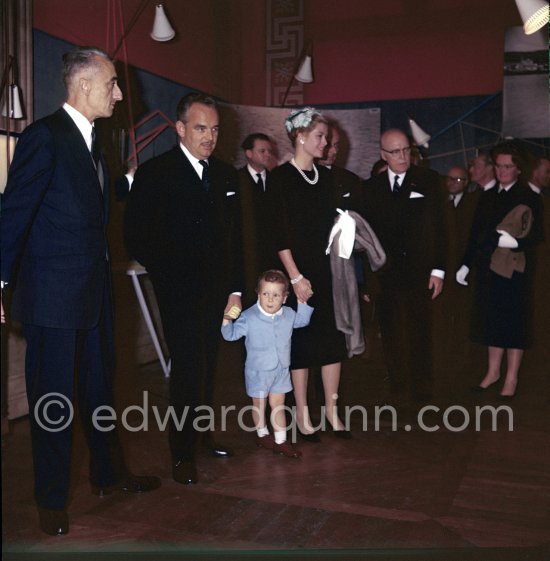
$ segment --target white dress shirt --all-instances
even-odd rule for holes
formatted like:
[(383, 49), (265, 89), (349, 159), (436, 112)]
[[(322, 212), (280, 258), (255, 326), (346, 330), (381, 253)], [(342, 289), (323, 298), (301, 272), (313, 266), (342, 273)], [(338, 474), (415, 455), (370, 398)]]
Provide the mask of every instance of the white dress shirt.
[[(204, 172), (204, 167), (199, 162), (202, 161), (191, 154), (189, 150), (180, 142), (180, 146), (185, 155), (197, 173), (200, 179), (202, 180), (203, 170)], [(208, 158), (205, 158), (201, 160), (208, 162)]]
[(265, 191), (266, 181), (267, 174), (265, 168), (262, 172), (258, 172), (249, 164), (247, 164), (247, 169), (256, 184), (258, 183), (258, 174), (260, 174), (261, 178), (262, 178), (264, 191)]
[(391, 169), (388, 168), (389, 179), (391, 188), (393, 193), (393, 188), (396, 175), (399, 179), (399, 185), (402, 186), (406, 173), (407, 172), (405, 172), (398, 174), (394, 173)]
[(82, 135), (90, 152), (92, 148), (92, 132), (93, 124), (83, 115), (77, 110), (73, 107), (68, 104), (69, 103), (64, 103), (63, 108), (68, 114), (74, 122), (78, 128)]

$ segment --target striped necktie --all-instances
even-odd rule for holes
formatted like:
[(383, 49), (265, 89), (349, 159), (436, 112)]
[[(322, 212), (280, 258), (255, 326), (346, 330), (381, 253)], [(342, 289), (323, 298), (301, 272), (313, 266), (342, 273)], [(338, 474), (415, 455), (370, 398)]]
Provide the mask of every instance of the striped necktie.
[(399, 176), (397, 175), (395, 175), (394, 180), (393, 187), (392, 191), (394, 195), (397, 195), (399, 192), (401, 188), (401, 186), (399, 182)]

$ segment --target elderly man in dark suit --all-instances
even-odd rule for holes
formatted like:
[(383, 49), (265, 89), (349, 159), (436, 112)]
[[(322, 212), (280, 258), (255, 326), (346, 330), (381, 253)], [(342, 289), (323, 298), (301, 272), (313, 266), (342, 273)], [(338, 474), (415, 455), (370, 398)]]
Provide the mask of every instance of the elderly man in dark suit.
[(382, 134), (380, 141), (381, 156), (388, 164), (388, 171), (366, 181), (363, 194), (364, 200), (363, 214), (378, 236), (387, 254), (387, 263), (379, 272), (381, 292), (379, 299), (379, 318), (384, 350), (392, 393), (401, 393), (405, 386), (408, 372), (412, 397), (415, 402), (428, 401), (432, 396), (431, 325), (430, 299), (435, 299), (442, 291), (445, 266), (445, 229), (442, 191), (439, 186), (439, 176), (433, 171), (411, 165), (411, 147), (407, 137), (401, 130), (391, 129)]
[(19, 139), (2, 201), (1, 242), (2, 259), (1, 278), (13, 295), (11, 316), (22, 323), (27, 343), (25, 368), (35, 474), (35, 497), (38, 504), (41, 530), (51, 535), (67, 533), (69, 526), (66, 510), (70, 480), (73, 401), (76, 397), (90, 451), (90, 479), (94, 493), (101, 495), (112, 491), (114, 487), (133, 492), (147, 491), (160, 486), (159, 478), (131, 476), (126, 470), (115, 430), (105, 430), (94, 421), (94, 412), (112, 405), (113, 340), (109, 258), (106, 237), (109, 200), (107, 169), (95, 140), (94, 120), (111, 116), (115, 105), (122, 97), (113, 63), (103, 51), (84, 47), (65, 54), (63, 76), (67, 93), (66, 103), (55, 113), (30, 125)]
[[(184, 484), (198, 482), (195, 459), (199, 427), (194, 426), (198, 407), (213, 405), (214, 373), (220, 337), (219, 331), (222, 312), (235, 306), (241, 309), (242, 265), (240, 206), (237, 174), (235, 169), (212, 156), (218, 138), (219, 118), (215, 101), (206, 95), (194, 93), (183, 97), (178, 104), (176, 128), (179, 144), (167, 152), (143, 164), (138, 168), (127, 204), (125, 222), (125, 238), (129, 253), (145, 267), (150, 275), (158, 302), (165, 335), (171, 356), (172, 364), (169, 390), (172, 413), (169, 438), (174, 481)], [(202, 442), (215, 457), (232, 456), (231, 450), (216, 443), (209, 432), (204, 432)]]

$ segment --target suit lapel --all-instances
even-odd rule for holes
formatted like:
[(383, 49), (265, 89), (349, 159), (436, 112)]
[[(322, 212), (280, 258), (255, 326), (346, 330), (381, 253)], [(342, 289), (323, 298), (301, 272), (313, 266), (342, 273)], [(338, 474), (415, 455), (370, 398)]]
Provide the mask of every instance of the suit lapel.
[(410, 168), (406, 173), (403, 182), (399, 195), (403, 198), (409, 198), (411, 191), (416, 190), (416, 183)]
[[(97, 194), (103, 203), (103, 195), (98, 175), (92, 158), (85, 141), (80, 131), (72, 119), (65, 110), (61, 108), (56, 113), (60, 120), (64, 133), (63, 137), (68, 152), (72, 154), (77, 161), (79, 169), (81, 169), (83, 174), (88, 174), (90, 181), (95, 184)], [(104, 172), (104, 184), (108, 190), (107, 176), (105, 160), (101, 156), (101, 160)]]
[(92, 158), (85, 141), (80, 131), (72, 119), (64, 109), (59, 109), (57, 113), (63, 126), (66, 143), (74, 157), (79, 161), (79, 167), (87, 172), (92, 173), (97, 177), (97, 175)]

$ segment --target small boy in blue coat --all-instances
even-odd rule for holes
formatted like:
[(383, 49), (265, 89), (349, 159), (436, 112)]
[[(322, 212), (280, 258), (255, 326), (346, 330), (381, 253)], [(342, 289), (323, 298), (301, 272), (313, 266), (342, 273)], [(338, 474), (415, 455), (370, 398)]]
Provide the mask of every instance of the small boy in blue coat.
[[(258, 299), (257, 303), (246, 310), (238, 317), (239, 309), (232, 310), (224, 318), (221, 330), (225, 340), (234, 341), (244, 337), (247, 354), (245, 365), (245, 379), (247, 395), (251, 396), (253, 403), (253, 419), (257, 432), (256, 444), (259, 446), (291, 458), (298, 458), (302, 455), (286, 440), (285, 393), (292, 390), (289, 368), (290, 363), (291, 338), (293, 329), (308, 326), (313, 308), (300, 301), (296, 312), (288, 306), (284, 306), (289, 292), (289, 282), (285, 274), (278, 270), (268, 270), (260, 276), (257, 287)], [(272, 412), (271, 420), (274, 431), (274, 439), (270, 434), (266, 424), (265, 411), (268, 398)]]

